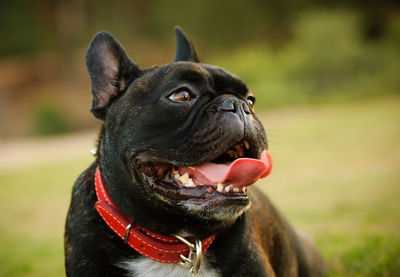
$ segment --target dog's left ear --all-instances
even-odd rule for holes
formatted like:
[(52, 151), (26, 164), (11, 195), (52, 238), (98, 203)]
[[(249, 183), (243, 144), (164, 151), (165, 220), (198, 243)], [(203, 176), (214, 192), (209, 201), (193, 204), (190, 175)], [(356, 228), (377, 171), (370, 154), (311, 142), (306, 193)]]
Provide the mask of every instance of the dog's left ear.
[(138, 66), (131, 61), (122, 47), (114, 37), (109, 32), (99, 32), (93, 39), (86, 53), (86, 64), (92, 83), (92, 92), (93, 96), (91, 112), (99, 119), (105, 119), (107, 110), (111, 103), (116, 99), (122, 95), (133, 81), (136, 78), (142, 74), (142, 72)]
[(200, 62), (194, 49), (193, 45), (190, 40), (179, 26), (175, 26), (174, 30), (176, 38), (176, 42), (177, 46), (175, 58), (174, 60), (175, 62), (180, 61), (185, 61), (196, 62), (196, 63)]

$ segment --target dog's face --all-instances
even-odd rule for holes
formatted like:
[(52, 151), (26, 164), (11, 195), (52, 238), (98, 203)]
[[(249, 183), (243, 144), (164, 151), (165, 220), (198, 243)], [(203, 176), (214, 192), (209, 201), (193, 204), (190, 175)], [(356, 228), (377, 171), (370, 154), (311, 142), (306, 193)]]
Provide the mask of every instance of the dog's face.
[[(131, 62), (118, 42), (109, 33), (99, 33), (92, 42), (86, 56), (88, 69), (92, 80), (93, 112), (95, 116), (104, 120), (104, 129), (99, 141), (98, 157), (103, 175), (112, 197), (119, 207), (138, 223), (163, 233), (203, 235), (216, 232), (233, 223), (249, 206), (249, 199), (245, 189), (257, 179), (266, 175), (268, 170), (262, 167), (265, 162), (266, 136), (263, 128), (253, 111), (254, 97), (245, 84), (238, 78), (218, 67), (199, 63), (192, 45), (180, 29), (175, 29), (178, 44), (175, 62), (143, 70)], [(252, 176), (242, 176), (245, 170)]]

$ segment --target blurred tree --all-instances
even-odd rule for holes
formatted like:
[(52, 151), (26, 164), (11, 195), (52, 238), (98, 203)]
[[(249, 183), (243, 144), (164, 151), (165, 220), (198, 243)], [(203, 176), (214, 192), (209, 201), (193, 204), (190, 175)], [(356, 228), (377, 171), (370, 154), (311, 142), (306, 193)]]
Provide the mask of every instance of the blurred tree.
[(161, 1), (120, 0), (111, 2), (104, 0), (39, 0), (35, 1), (23, 0), (8, 1), (0, 0), (0, 35), (3, 39), (0, 45), (0, 56), (22, 53), (32, 53), (42, 50), (52, 49), (64, 56), (66, 62), (70, 61), (70, 52), (87, 42), (87, 37), (100, 30), (105, 29), (112, 31), (119, 37), (126, 38), (156, 38), (170, 41), (172, 25), (180, 25), (201, 41), (205, 41), (213, 47), (225, 48), (255, 40), (263, 40), (277, 46), (284, 44), (292, 37), (294, 21), (302, 10), (318, 7), (341, 7), (353, 10), (361, 14), (364, 19), (363, 29), (366, 38), (374, 38), (378, 39), (384, 36), (388, 19), (392, 16), (399, 13), (400, 8), (398, 0), (375, 1), (371, 0), (333, 0), (329, 1), (317, 0), (240, 0), (236, 1), (224, 0), (216, 1), (212, 0), (194, 1), (181, 0)]
[(48, 40), (49, 34), (45, 27), (34, 12), (34, 6), (32, 2), (28, 1), (10, 1), (0, 0), (0, 35), (1, 39), (0, 48), (0, 56), (4, 56), (16, 54), (32, 54), (48, 47)]

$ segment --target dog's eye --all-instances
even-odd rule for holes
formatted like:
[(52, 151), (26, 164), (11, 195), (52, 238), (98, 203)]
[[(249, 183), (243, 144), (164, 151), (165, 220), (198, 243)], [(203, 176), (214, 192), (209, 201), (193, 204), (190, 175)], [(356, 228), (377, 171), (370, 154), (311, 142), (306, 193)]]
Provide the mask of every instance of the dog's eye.
[(247, 103), (250, 107), (250, 108), (254, 108), (253, 107), (255, 103), (255, 99), (256, 100), (254, 96), (249, 96), (246, 101)]
[(182, 90), (183, 91), (179, 91), (172, 93), (169, 97), (169, 98), (171, 101), (180, 102), (187, 102), (191, 101), (192, 98), (190, 93), (188, 91)]

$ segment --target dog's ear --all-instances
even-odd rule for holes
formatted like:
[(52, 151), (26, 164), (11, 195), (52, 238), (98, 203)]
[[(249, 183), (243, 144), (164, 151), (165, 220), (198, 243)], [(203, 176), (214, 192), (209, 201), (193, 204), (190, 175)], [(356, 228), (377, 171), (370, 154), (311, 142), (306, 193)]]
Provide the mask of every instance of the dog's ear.
[(113, 101), (124, 93), (133, 80), (142, 74), (142, 72), (138, 66), (131, 61), (118, 41), (108, 32), (99, 32), (93, 39), (86, 53), (86, 64), (92, 83), (92, 92), (93, 96), (91, 112), (98, 118), (104, 120), (108, 108)]
[(181, 28), (177, 26), (175, 26), (174, 30), (176, 38), (177, 47), (176, 49), (176, 53), (174, 61), (176, 62), (178, 61), (182, 61), (199, 62), (199, 60), (192, 44), (188, 37), (185, 34)]

